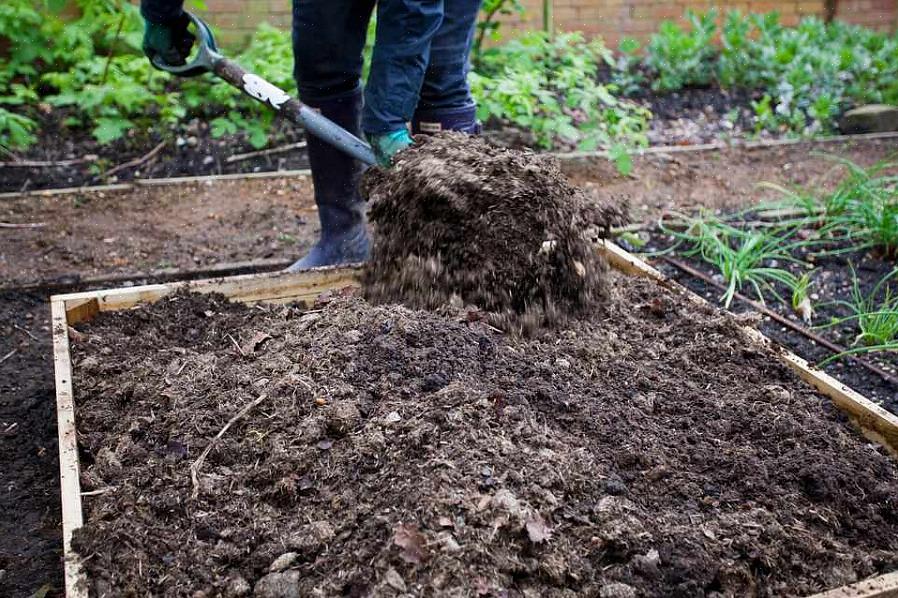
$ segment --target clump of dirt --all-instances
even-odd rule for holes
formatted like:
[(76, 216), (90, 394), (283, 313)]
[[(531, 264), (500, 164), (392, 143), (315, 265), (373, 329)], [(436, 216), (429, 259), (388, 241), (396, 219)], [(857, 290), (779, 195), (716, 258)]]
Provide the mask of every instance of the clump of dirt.
[(138, 310), (103, 314), (85, 326), (73, 346), (83, 492), (87, 524), (74, 537), (95, 595), (236, 596), (398, 596), (402, 595), (553, 596), (763, 596), (806, 595), (898, 568), (898, 465), (850, 429), (825, 401), (736, 329), (731, 318), (652, 283), (611, 276), (610, 298), (594, 315), (530, 340), (500, 333), (467, 310), (419, 311), (342, 296), (308, 311), (293, 307), (230, 305), (215, 297), (177, 296)]
[(434, 308), (453, 302), (474, 305), (490, 314), (504, 328), (524, 328), (555, 323), (593, 308), (608, 293), (604, 281), (606, 267), (592, 245), (595, 236), (624, 221), (625, 209), (619, 205), (591, 203), (569, 183), (553, 159), (530, 152), (496, 147), (481, 139), (451, 132), (419, 139), (415, 145), (399, 154), (391, 170), (369, 169), (362, 188), (371, 205), (370, 217), (375, 226), (373, 255), (364, 272), (365, 298), (376, 303), (401, 302), (415, 308)]

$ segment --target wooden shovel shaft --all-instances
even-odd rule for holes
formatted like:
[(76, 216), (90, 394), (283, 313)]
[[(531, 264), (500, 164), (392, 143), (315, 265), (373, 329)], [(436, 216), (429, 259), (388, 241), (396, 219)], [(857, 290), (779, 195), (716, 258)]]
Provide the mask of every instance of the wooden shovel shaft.
[(321, 139), (367, 165), (374, 165), (376, 161), (370, 146), (365, 142), (291, 96), (276, 86), (256, 75), (248, 72), (236, 63), (220, 56), (215, 62), (212, 69), (217, 76), (254, 99), (266, 104), (283, 114), (290, 121), (304, 128), (310, 134)]

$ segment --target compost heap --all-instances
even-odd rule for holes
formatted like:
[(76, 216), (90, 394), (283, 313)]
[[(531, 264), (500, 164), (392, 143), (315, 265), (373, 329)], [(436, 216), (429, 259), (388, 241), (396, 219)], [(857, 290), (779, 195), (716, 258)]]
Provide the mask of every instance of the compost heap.
[(606, 295), (605, 266), (592, 241), (625, 219), (623, 206), (592, 202), (570, 184), (552, 158), (528, 152), (497, 147), (480, 138), (449, 132), (417, 139), (414, 146), (400, 153), (390, 170), (370, 169), (363, 180), (363, 192), (371, 203), (370, 218), (375, 226), (373, 254), (363, 277), (366, 299), (375, 303), (402, 303), (417, 308), (435, 308), (448, 303), (473, 305), (490, 314), (492, 323), (508, 330), (556, 324), (570, 316), (588, 312)]
[(898, 465), (838, 419), (830, 404), (793, 376), (767, 349), (750, 341), (727, 316), (653, 283), (609, 273), (609, 297), (595, 314), (529, 339), (498, 332), (468, 310), (425, 311), (337, 296), (308, 310), (293, 307), (233, 305), (213, 296), (175, 296), (141, 309), (101, 314), (73, 335), (75, 400), (86, 526), (74, 534), (94, 596), (353, 596), (590, 597), (807, 595), (898, 567)]

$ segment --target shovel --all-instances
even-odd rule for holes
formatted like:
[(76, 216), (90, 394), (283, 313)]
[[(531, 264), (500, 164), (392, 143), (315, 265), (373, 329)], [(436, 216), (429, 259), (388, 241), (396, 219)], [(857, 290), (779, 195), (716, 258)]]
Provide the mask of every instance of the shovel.
[(187, 64), (180, 66), (168, 65), (157, 57), (153, 59), (153, 64), (156, 68), (179, 76), (192, 77), (211, 72), (229, 84), (255, 99), (274, 108), (292, 122), (303, 127), (308, 133), (317, 137), (367, 165), (374, 165), (376, 161), (369, 144), (350, 133), (268, 81), (245, 70), (239, 65), (223, 56), (218, 50), (211, 30), (203, 20), (193, 14), (187, 13), (196, 28), (199, 48), (194, 58)]

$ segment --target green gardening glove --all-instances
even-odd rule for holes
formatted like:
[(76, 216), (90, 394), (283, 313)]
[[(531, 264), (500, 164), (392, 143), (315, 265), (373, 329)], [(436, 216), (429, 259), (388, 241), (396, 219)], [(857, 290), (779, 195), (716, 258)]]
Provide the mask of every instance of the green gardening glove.
[(368, 133), (367, 137), (379, 165), (386, 168), (390, 167), (394, 155), (401, 150), (411, 145), (413, 141), (407, 129), (403, 128), (389, 133), (372, 135)]
[(143, 43), (143, 51), (150, 60), (158, 59), (170, 66), (180, 66), (185, 64), (195, 39), (194, 35), (187, 30), (190, 20), (186, 13), (182, 13), (178, 18), (166, 23), (156, 23), (146, 22)]

